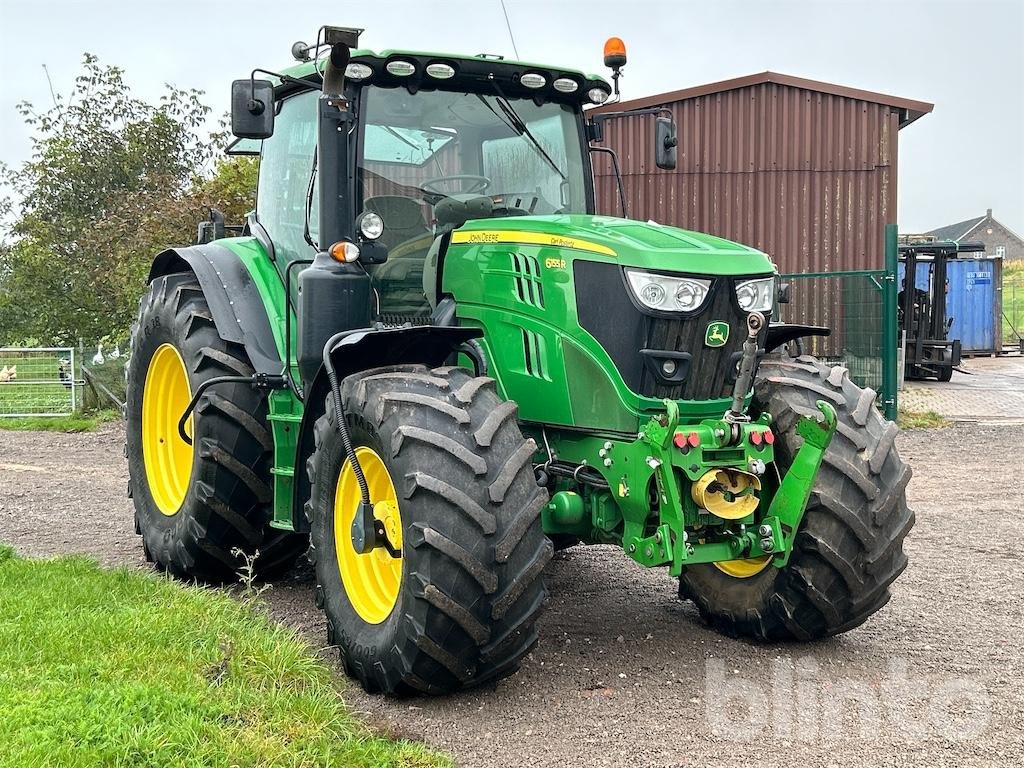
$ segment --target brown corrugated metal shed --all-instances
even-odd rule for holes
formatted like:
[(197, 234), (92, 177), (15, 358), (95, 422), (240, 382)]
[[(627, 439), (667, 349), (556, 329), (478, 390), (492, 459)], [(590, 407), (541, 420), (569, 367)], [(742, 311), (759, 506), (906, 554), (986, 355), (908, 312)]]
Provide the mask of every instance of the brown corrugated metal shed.
[[(770, 72), (757, 74), (601, 107), (595, 113), (665, 105), (674, 113), (678, 131), (678, 168), (667, 172), (654, 167), (653, 122), (650, 116), (614, 118), (606, 121), (604, 145), (618, 152), (631, 219), (648, 219), (722, 236), (759, 248), (773, 257), (782, 272), (814, 272), (882, 268), (884, 261), (883, 225), (896, 221), (897, 131), (933, 109), (931, 104)], [(621, 215), (614, 174), (607, 158), (594, 154), (598, 212)]]

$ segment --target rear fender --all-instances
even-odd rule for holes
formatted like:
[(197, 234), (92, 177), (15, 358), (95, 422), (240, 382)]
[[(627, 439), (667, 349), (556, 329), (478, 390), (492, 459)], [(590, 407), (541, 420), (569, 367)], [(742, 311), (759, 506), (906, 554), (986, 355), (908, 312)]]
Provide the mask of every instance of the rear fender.
[(278, 353), (267, 312), (256, 285), (245, 266), (233, 251), (215, 243), (169, 249), (157, 255), (151, 267), (148, 282), (170, 274), (192, 271), (199, 281), (219, 334), (226, 341), (243, 345), (255, 370), (260, 373), (280, 375), (284, 367)]
[[(402, 328), (362, 329), (351, 331), (332, 346), (329, 356), (339, 382), (354, 373), (380, 367), (407, 364), (422, 364), (432, 367), (440, 365), (450, 358), (460, 345), (483, 334), (480, 329), (448, 326), (411, 326)], [(308, 522), (303, 513), (303, 506), (310, 496), (310, 485), (305, 466), (314, 449), (314, 424), (325, 412), (325, 403), (330, 387), (325, 367), (321, 364), (313, 379), (306, 388), (303, 415), (298, 434), (295, 461), (294, 494), (292, 507), (295, 530), (308, 530)]]

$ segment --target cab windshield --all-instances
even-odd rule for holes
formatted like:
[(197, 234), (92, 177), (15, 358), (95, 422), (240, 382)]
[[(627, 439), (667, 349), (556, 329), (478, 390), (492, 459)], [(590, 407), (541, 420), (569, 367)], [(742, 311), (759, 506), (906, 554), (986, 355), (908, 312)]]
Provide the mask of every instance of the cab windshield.
[(587, 212), (582, 151), (577, 113), (571, 106), (555, 103), (537, 104), (531, 100), (492, 94), (427, 91), (410, 94), (404, 89), (369, 88), (364, 103), (362, 149), (358, 170), (364, 209), (379, 213), (385, 221), (385, 230), (432, 229), (435, 223), (433, 207), (446, 197), (483, 196), (491, 199), (492, 216)]

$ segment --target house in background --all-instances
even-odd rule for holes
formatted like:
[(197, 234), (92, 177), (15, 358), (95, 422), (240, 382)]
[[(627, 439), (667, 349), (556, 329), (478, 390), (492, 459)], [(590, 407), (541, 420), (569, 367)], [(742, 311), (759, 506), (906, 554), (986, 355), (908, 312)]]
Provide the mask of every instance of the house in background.
[(992, 214), (992, 209), (988, 209), (984, 216), (975, 218), (929, 231), (924, 235), (940, 240), (950, 240), (957, 242), (975, 241), (984, 243), (986, 255), (990, 257), (1000, 257), (1007, 261), (1014, 260), (1024, 260), (1024, 240), (1010, 229), (996, 220)]

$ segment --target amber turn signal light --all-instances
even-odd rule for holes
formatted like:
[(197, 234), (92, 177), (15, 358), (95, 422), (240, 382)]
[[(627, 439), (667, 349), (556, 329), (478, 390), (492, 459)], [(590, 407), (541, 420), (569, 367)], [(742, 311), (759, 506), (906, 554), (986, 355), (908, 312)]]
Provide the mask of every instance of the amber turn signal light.
[(338, 262), (347, 263), (355, 262), (359, 257), (359, 248), (353, 243), (346, 241), (340, 241), (331, 245), (328, 249), (328, 254)]

